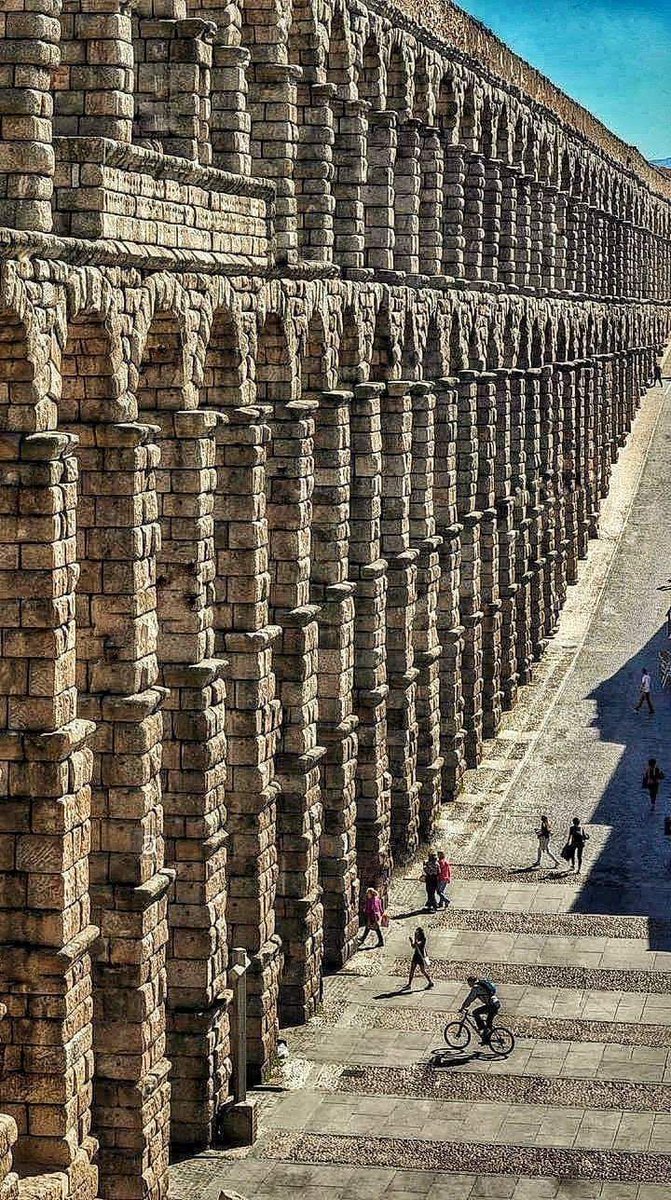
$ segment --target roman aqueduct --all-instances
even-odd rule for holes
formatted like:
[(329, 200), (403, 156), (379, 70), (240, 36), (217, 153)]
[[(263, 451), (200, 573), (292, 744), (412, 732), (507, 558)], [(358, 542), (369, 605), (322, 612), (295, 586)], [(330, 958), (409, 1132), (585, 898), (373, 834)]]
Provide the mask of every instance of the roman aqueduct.
[(671, 333), (671, 182), (456, 9), (437, 4), (236, 0), (2, 0), (0, 15), (0, 557), (0, 1001), (0, 1198), (154, 1200), (167, 1195), (168, 1148), (210, 1145), (230, 1095), (229, 948), (249, 952), (248, 1065), (260, 1077), (273, 1056), (279, 1024), (302, 1022), (316, 1010), (323, 968), (344, 964), (354, 946), (362, 887), (385, 887), (393, 864), (414, 852), (532, 673), (598, 526), (600, 504), (657, 354)]

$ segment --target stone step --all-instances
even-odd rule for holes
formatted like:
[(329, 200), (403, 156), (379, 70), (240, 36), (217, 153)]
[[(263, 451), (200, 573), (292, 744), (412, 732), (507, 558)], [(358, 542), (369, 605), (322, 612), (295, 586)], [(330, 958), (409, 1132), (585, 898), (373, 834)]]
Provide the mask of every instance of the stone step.
[[(569, 986), (567, 980), (550, 983), (538, 979), (533, 971), (530, 977), (515, 982), (508, 980), (505, 984), (505, 1013), (540, 1018), (599, 1021), (619, 1021), (666, 1025), (671, 1024), (671, 994), (667, 992), (649, 992), (643, 989), (613, 987), (605, 991), (597, 987)], [(394, 1006), (401, 1008), (419, 1006), (423, 1009), (438, 1010), (442, 1013), (455, 1012), (466, 994), (465, 975), (460, 973), (463, 967), (450, 978), (436, 978), (435, 989), (427, 990), (424, 984), (414, 986), (412, 991), (400, 990), (398, 975), (387, 974), (348, 976), (343, 972), (325, 982), (324, 997), (327, 1004), (368, 1004), (384, 1009)]]
[[(640, 1027), (652, 1037), (646, 1042), (637, 1039), (637, 1025), (630, 1026), (632, 1040), (628, 1045), (619, 1039), (619, 1027), (600, 1023), (599, 1032), (602, 1040), (573, 1038), (563, 1037), (533, 1036), (522, 1031), (524, 1022), (506, 1017), (506, 1023), (516, 1034), (515, 1052), (506, 1059), (497, 1059), (474, 1038), (469, 1048), (462, 1053), (449, 1052), (443, 1039), (444, 1026), (453, 1014), (421, 1013), (428, 1021), (415, 1023), (415, 1010), (406, 1010), (404, 1027), (402, 1011), (397, 1009), (395, 1026), (352, 1026), (344, 1022), (336, 1026), (296, 1029), (287, 1037), (291, 1054), (314, 1064), (353, 1064), (358, 1070), (361, 1065), (429, 1070), (427, 1077), (441, 1085), (443, 1072), (435, 1073), (434, 1066), (457, 1074), (530, 1075), (550, 1078), (612, 1080), (631, 1080), (643, 1084), (671, 1083), (671, 1027), (665, 1028), (661, 1042), (658, 1026)], [(590, 1030), (582, 1023), (557, 1022), (579, 1035)], [(613, 1041), (605, 1040), (613, 1030)], [(597, 1022), (591, 1032), (597, 1033)]]
[[(557, 1046), (537, 1042), (517, 1058), (517, 1052), (507, 1060), (495, 1060), (476, 1049), (475, 1058), (467, 1061), (468, 1052), (458, 1053), (439, 1046), (420, 1063), (410, 1061), (403, 1065), (388, 1065), (384, 1046), (375, 1062), (371, 1055), (361, 1063), (355, 1046), (348, 1058), (346, 1067), (331, 1062), (313, 1072), (309, 1087), (320, 1089), (323, 1081), (326, 1089), (358, 1096), (387, 1096), (407, 1099), (515, 1104), (630, 1112), (668, 1112), (671, 1107), (671, 1075), (663, 1056), (661, 1062), (633, 1056), (630, 1048), (612, 1047), (613, 1057), (603, 1057), (604, 1047), (588, 1046), (584, 1057), (579, 1046), (567, 1047), (559, 1052)], [(591, 1071), (598, 1071), (598, 1077), (579, 1077), (582, 1064)], [(402, 1056), (404, 1048), (402, 1043), (398, 1048), (398, 1057)]]
[(637, 916), (571, 912), (567, 913), (527, 912), (473, 909), (458, 906), (453, 902), (450, 907), (431, 916), (431, 930), (446, 930), (505, 933), (561, 937), (579, 937), (640, 940), (654, 943), (658, 950), (664, 941), (671, 947), (671, 921)]
[[(531, 998), (511, 1002), (509, 996), (503, 1020), (518, 1038), (526, 1041), (576, 1043), (582, 1048), (586, 1042), (594, 1044), (650, 1047), (661, 1053), (671, 1046), (671, 1011), (664, 1009), (655, 1021), (651, 1020), (652, 1013), (645, 1013), (646, 1002), (660, 997), (637, 996), (628, 994), (620, 1002), (621, 1010), (635, 1020), (614, 1019), (617, 1008), (611, 1019), (568, 1018), (537, 1015), (538, 1007)], [(293, 1036), (299, 1035), (299, 1044), (303, 1046), (303, 1038), (324, 1038), (318, 1031), (323, 1026), (329, 1027), (327, 1037), (331, 1037), (336, 1026), (339, 1032), (347, 1029), (384, 1031), (389, 1030), (417, 1034), (423, 1032), (441, 1035), (446, 1022), (453, 1015), (453, 1011), (439, 1004), (443, 994), (438, 987), (431, 993), (414, 993), (416, 1004), (420, 998), (425, 1001), (425, 1007), (411, 1007), (385, 1003), (350, 1004), (344, 1011), (341, 1005), (326, 1003), (322, 1008), (318, 1021), (293, 1032)], [(578, 1004), (588, 1005), (590, 993), (578, 993)], [(438, 995), (434, 1006), (430, 1001), (436, 991)], [(609, 1001), (618, 994), (609, 993), (605, 999)], [(541, 1001), (547, 1005), (549, 997), (543, 996)]]
[(171, 1200), (218, 1200), (222, 1189), (245, 1192), (256, 1200), (274, 1200), (291, 1192), (304, 1200), (342, 1200), (348, 1193), (364, 1200), (375, 1200), (383, 1196), (388, 1200), (406, 1200), (410, 1197), (428, 1200), (527, 1200), (668, 1200), (667, 1185), (636, 1183), (613, 1184), (597, 1180), (574, 1182), (556, 1177), (509, 1174), (495, 1177), (484, 1169), (482, 1174), (396, 1168), (392, 1166), (368, 1167), (322, 1162), (318, 1164), (267, 1158), (247, 1158), (239, 1162), (232, 1156), (209, 1156), (190, 1160), (189, 1165), (175, 1164), (171, 1169)]
[[(465, 980), (470, 975), (496, 979), (501, 997), (505, 1001), (507, 983), (536, 984), (584, 990), (611, 990), (671, 994), (671, 974), (663, 969), (653, 970), (610, 967), (588, 967), (581, 965), (570, 966), (559, 962), (539, 963), (534, 955), (526, 962), (497, 959), (489, 960), (475, 955), (469, 958), (431, 959), (431, 973), (434, 980)], [(406, 960), (398, 959), (388, 967), (393, 975), (402, 978), (407, 974), (408, 965)], [(354, 966), (351, 973), (357, 973)]]
[[(387, 1100), (376, 1109), (368, 1098), (363, 1116), (371, 1130), (384, 1129), (384, 1136), (346, 1133), (341, 1127), (354, 1123), (345, 1109), (340, 1119), (341, 1130), (287, 1130), (274, 1132), (262, 1141), (258, 1154), (290, 1163), (340, 1163), (346, 1166), (400, 1168), (433, 1172), (488, 1172), (516, 1176), (556, 1176), (573, 1180), (593, 1180), (635, 1184), (671, 1184), (671, 1155), (655, 1152), (654, 1147), (669, 1148), (669, 1117), (594, 1112), (572, 1116), (558, 1113), (517, 1106), (506, 1123), (505, 1109), (493, 1112), (490, 1106), (464, 1105), (449, 1118), (443, 1104), (433, 1119), (416, 1125), (408, 1120), (408, 1103), (400, 1101), (391, 1109)], [(643, 1131), (657, 1120), (659, 1134), (649, 1138)], [(314, 1126), (327, 1118), (317, 1111), (311, 1119)], [(653, 1150), (640, 1150), (641, 1142), (653, 1146)], [(468, 1137), (462, 1141), (457, 1133), (463, 1128)], [(420, 1129), (435, 1130), (422, 1136)], [(579, 1187), (574, 1187), (573, 1195), (580, 1195)], [(622, 1132), (617, 1149), (619, 1128)]]

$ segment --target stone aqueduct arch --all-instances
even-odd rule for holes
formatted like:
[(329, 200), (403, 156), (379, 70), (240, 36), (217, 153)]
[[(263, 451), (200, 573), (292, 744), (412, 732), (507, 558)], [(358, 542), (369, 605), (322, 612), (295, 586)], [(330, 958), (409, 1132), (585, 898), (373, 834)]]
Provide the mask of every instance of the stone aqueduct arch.
[[(231, 1098), (230, 955), (240, 945), (249, 951), (248, 1065), (260, 1078), (273, 1055), (280, 1024), (305, 1020), (316, 1010), (322, 969), (344, 964), (353, 949), (363, 888), (386, 887), (392, 866), (419, 844), (533, 671), (598, 526), (599, 506), (656, 356), (671, 335), (670, 183), (522, 64), (510, 66), (475, 25), (457, 50), (399, 8), (309, 0), (263, 8), (204, 0), (164, 4), (159, 34), (148, 1), (110, 13), (104, 78), (94, 63), (101, 28), (87, 3), (41, 1), (0, 16), (21, 121), (0, 131), (0, 493), (4, 502), (0, 559), (0, 778), (4, 790), (0, 836), (0, 1022), (0, 1200), (18, 1195), (10, 1156), (37, 1196), (50, 1196), (58, 1171), (66, 1200), (159, 1200), (166, 1195), (169, 1146), (210, 1146), (220, 1135)], [(185, 188), (194, 231), (212, 230), (222, 195), (251, 233), (243, 250), (179, 242), (179, 221), (164, 231), (157, 197), (167, 170), (173, 199)], [(104, 214), (146, 186), (147, 219), (112, 237), (78, 181), (105, 175)], [(183, 98), (167, 117), (154, 102), (159, 90)], [(275, 209), (265, 225), (253, 208), (265, 206), (271, 178)], [(129, 162), (131, 185), (112, 185)]]

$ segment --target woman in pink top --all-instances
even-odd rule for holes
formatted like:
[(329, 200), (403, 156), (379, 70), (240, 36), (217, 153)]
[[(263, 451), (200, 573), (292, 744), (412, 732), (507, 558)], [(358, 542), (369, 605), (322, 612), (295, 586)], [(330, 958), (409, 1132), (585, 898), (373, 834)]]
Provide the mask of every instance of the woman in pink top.
[(382, 902), (378, 893), (374, 888), (367, 888), (364, 912), (365, 916), (365, 931), (361, 939), (360, 946), (364, 944), (368, 935), (372, 930), (376, 930), (378, 941), (378, 946), (383, 946), (384, 944), (381, 926), (381, 921), (383, 910)]
[(447, 907), (450, 902), (450, 898), (446, 894), (447, 885), (451, 882), (451, 866), (443, 851), (438, 851), (438, 880), (437, 884), (438, 902), (438, 907)]

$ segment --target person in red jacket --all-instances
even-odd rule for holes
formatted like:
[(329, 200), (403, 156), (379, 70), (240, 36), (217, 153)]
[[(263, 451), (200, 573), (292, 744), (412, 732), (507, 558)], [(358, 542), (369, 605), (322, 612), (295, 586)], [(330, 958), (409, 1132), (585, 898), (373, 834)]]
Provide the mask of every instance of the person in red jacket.
[(444, 852), (439, 850), (438, 855), (438, 880), (437, 884), (438, 902), (439, 907), (446, 907), (450, 904), (450, 899), (446, 892), (447, 887), (451, 880), (451, 866)]

